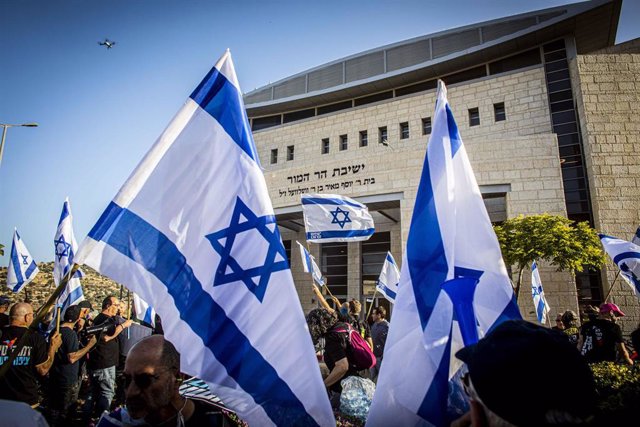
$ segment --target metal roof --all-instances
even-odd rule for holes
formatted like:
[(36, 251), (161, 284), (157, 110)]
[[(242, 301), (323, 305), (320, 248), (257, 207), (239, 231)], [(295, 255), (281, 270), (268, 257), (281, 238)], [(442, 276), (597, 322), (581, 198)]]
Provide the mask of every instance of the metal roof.
[(613, 45), (615, 41), (622, 0), (595, 0), (536, 11), (493, 20), (423, 36), (384, 46), (333, 61), (283, 79), (245, 94), (244, 98), (248, 114), (253, 117), (303, 109), (362, 96), (430, 79), (515, 53), (569, 34), (574, 34), (578, 53), (585, 53)]

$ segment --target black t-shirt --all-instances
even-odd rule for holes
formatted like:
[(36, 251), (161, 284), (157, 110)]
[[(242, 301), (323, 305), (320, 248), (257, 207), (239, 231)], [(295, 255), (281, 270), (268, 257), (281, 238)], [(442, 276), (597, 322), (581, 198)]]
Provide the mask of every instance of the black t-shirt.
[(371, 337), (370, 327), (366, 321), (362, 321), (355, 316), (350, 314), (349, 318), (349, 322), (356, 331), (360, 333), (362, 337), (366, 340)]
[(54, 363), (50, 372), (50, 382), (53, 387), (74, 385), (78, 382), (79, 366), (79, 361), (72, 363), (69, 362), (69, 354), (79, 350), (79, 343), (77, 334), (73, 329), (66, 327), (61, 327), (60, 332), (62, 343), (54, 357)]
[(0, 329), (6, 327), (4, 326), (8, 326), (10, 322), (9, 316), (5, 313), (0, 313)]
[[(35, 367), (47, 360), (47, 345), (45, 339), (36, 332), (31, 332), (19, 354), (14, 360), (12, 366), (0, 380), (0, 399), (16, 400), (32, 405), (38, 402), (38, 385), (37, 380), (39, 376)], [(8, 326), (2, 329), (2, 338), (0, 342), (0, 365), (4, 364), (20, 339), (28, 329), (24, 327)]]
[(605, 361), (616, 361), (616, 343), (623, 343), (622, 333), (620, 327), (616, 324), (610, 321), (602, 319), (595, 319), (584, 324), (581, 329), (581, 334), (583, 337), (583, 346), (581, 351), (589, 363), (595, 363)]
[[(324, 360), (330, 372), (333, 370), (337, 361), (347, 357), (348, 335), (346, 332), (336, 332), (335, 329), (347, 329), (346, 325), (342, 323), (337, 323), (325, 336)], [(358, 375), (358, 372), (352, 368), (351, 363), (349, 363), (349, 370), (335, 383), (328, 388), (339, 393), (343, 390), (340, 384), (341, 380), (349, 376)]]
[[(119, 359), (119, 341), (117, 338), (106, 342), (99, 336), (98, 342), (94, 348), (89, 354), (87, 367), (92, 370), (102, 369), (118, 365)], [(100, 313), (94, 320), (94, 326), (100, 325), (107, 321), (113, 322), (113, 324), (102, 334), (111, 336), (115, 333), (116, 325), (113, 318)]]

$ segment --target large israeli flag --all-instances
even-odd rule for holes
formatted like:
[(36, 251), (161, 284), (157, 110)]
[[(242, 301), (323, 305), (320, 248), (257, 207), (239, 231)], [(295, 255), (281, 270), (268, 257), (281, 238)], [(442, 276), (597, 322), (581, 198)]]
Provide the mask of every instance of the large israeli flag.
[(154, 309), (145, 301), (138, 295), (135, 292), (133, 295), (133, 304), (135, 312), (136, 318), (143, 322), (151, 325), (155, 328), (155, 317), (156, 313)]
[(536, 262), (534, 261), (531, 266), (532, 274), (531, 282), (533, 302), (536, 310), (536, 314), (538, 321), (542, 324), (547, 323), (547, 316), (550, 311), (550, 307), (546, 300), (540, 277), (538, 268)]
[(101, 216), (80, 249), (77, 260), (89, 265), (135, 292), (152, 306), (162, 318), (165, 335), (181, 352), (181, 371), (204, 379), (223, 401), (251, 425), (336, 425), (288, 264), (250, 130), (231, 56), (228, 50), (195, 90)]
[(417, 194), (401, 271), (401, 278), (385, 350), (385, 362), (382, 367), (367, 422), (368, 426), (421, 425), (448, 426), (455, 413), (447, 402), (460, 394), (449, 393), (449, 384), (455, 392), (460, 386), (449, 379), (459, 375), (458, 365), (451, 363), (455, 351), (462, 345), (461, 338), (468, 344), (504, 320), (521, 317), (514, 296), (500, 250), (448, 101), (445, 85), (439, 82), (433, 126)]
[(375, 231), (373, 220), (365, 205), (345, 196), (330, 194), (308, 194), (301, 197), (303, 210), (307, 241), (311, 242), (320, 243), (368, 240)]
[(16, 293), (33, 280), (39, 272), (37, 265), (30, 254), (15, 228), (7, 273), (7, 287)]
[(640, 246), (634, 243), (603, 234), (599, 234), (600, 239), (605, 251), (611, 258), (620, 270), (620, 274), (634, 291), (637, 297), (640, 298)]
[(391, 253), (388, 251), (377, 283), (377, 289), (386, 299), (392, 303), (395, 303), (399, 281), (400, 281), (400, 272), (394, 259)]
[(304, 272), (311, 273), (314, 280), (320, 287), (324, 285), (324, 280), (320, 269), (316, 263), (313, 256), (307, 250), (300, 242), (296, 242), (299, 246)]
[[(56, 233), (54, 239), (54, 267), (53, 276), (56, 286), (59, 285), (65, 275), (72, 269), (74, 262), (78, 246), (77, 242), (75, 238), (72, 223), (72, 216), (70, 204), (68, 196), (64, 202)], [(78, 303), (84, 299), (83, 290), (79, 279), (83, 276), (81, 271), (77, 270), (73, 277), (69, 280), (65, 288), (61, 293), (57, 300), (57, 305), (61, 307), (63, 312), (67, 307)]]

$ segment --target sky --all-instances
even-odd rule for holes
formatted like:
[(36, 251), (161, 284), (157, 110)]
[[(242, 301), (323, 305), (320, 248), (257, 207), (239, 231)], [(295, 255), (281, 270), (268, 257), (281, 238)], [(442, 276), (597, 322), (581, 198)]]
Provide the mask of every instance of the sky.
[[(39, 128), (8, 128), (0, 173), (0, 243), (5, 244), (5, 256), (0, 258), (0, 265), (7, 266), (14, 226), (37, 262), (53, 261), (53, 240), (65, 196), (70, 198), (76, 238), (80, 244), (115, 194), (200, 81), (227, 48), (231, 50), (240, 85), (245, 92), (333, 60), (406, 39), (479, 22), (569, 3), (565, 0), (445, 0), (327, 0), (312, 2), (301, 0), (208, 0), (148, 0), (72, 1), (0, 0), (0, 123), (18, 124), (37, 121)], [(624, 0), (618, 29), (617, 42), (640, 37), (640, 0)], [(117, 42), (110, 51), (97, 44), (106, 37)]]

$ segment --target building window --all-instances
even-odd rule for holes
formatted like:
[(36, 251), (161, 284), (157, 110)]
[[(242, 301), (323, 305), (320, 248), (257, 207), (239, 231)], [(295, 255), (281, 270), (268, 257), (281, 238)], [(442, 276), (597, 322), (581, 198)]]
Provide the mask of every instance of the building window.
[(361, 131), (359, 132), (360, 140), (360, 147), (366, 147), (368, 144), (368, 133), (365, 129), (365, 131)]
[(278, 149), (272, 149), (271, 152), (270, 162), (271, 164), (275, 164), (277, 163), (278, 155)]
[(479, 125), (480, 124), (480, 120), (479, 109), (477, 108), (472, 108), (468, 110), (469, 114), (469, 125), (470, 127)]
[(402, 122), (404, 123), (400, 123), (400, 139), (408, 139), (409, 137), (409, 126), (408, 122)]
[(348, 146), (348, 136), (346, 135), (340, 135), (339, 140), (340, 138), (340, 144), (339, 148), (341, 152), (342, 151), (347, 150)]
[(384, 127), (380, 127), (378, 128), (379, 134), (379, 143), (383, 144), (387, 144), (388, 143), (388, 139), (387, 128), (385, 125)]
[(330, 151), (330, 139), (328, 138), (324, 138), (323, 140), (322, 138), (321, 153), (324, 154), (328, 154)]
[(347, 243), (341, 242), (327, 243), (321, 244), (321, 263), (320, 267), (322, 272), (328, 279), (328, 287), (332, 294), (338, 298), (344, 300), (347, 298), (348, 272), (348, 250)]
[(422, 119), (422, 133), (423, 135), (427, 135), (431, 134), (432, 128), (431, 117), (427, 117)]
[(495, 120), (497, 122), (506, 120), (506, 115), (504, 102), (500, 103), (498, 103), (494, 104), (494, 108)]
[(292, 241), (290, 240), (283, 240), (283, 245), (285, 249), (285, 254), (286, 252), (287, 260), (290, 267), (291, 265), (291, 253)]
[(294, 160), (294, 146), (292, 145), (288, 146), (287, 147), (287, 161), (291, 161)]

